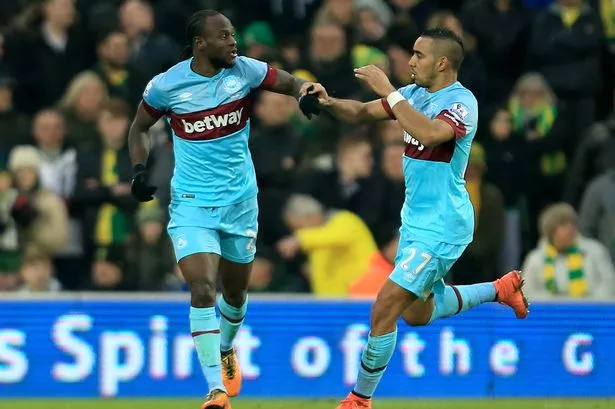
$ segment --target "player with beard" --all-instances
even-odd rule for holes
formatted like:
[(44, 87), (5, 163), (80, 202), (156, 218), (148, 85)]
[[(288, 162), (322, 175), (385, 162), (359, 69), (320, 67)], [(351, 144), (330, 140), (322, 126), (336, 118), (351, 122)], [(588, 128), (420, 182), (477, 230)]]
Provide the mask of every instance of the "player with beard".
[[(129, 133), (129, 147), (134, 170), (132, 193), (141, 202), (152, 200), (155, 188), (149, 184), (147, 171), (148, 147), (144, 135), (159, 118), (164, 117), (172, 129), (175, 163), (171, 187), (170, 219), (167, 230), (173, 242), (177, 261), (191, 292), (190, 327), (199, 361), (210, 391), (201, 408), (230, 409), (229, 397), (237, 396), (241, 387), (241, 374), (232, 344), (246, 314), (248, 281), (255, 254), (255, 244), (258, 227), (257, 186), (254, 168), (248, 147), (253, 91), (259, 88), (297, 97), (303, 111), (308, 117), (318, 113), (316, 96), (301, 97), (311, 85), (282, 70), (276, 69), (263, 62), (238, 55), (234, 29), (228, 18), (214, 10), (204, 10), (194, 14), (187, 23), (186, 34), (188, 43), (186, 59), (153, 78), (146, 87)], [(219, 273), (223, 294), (217, 301), (220, 317), (219, 324), (216, 315), (216, 280)]]
[(519, 271), (512, 271), (496, 281), (463, 286), (445, 285), (443, 278), (474, 237), (474, 210), (465, 186), (464, 176), (478, 120), (478, 106), (474, 95), (457, 81), (457, 73), (462, 62), (464, 52), (461, 39), (449, 30), (439, 28), (424, 32), (415, 42), (409, 67), (414, 83), (396, 90), (383, 71), (373, 65), (355, 69), (355, 75), (383, 98), (366, 103), (329, 97), (323, 87), (317, 84), (310, 92), (318, 96), (320, 105), (344, 122), (365, 123), (390, 119), (397, 120), (404, 130), (403, 136), (406, 146), (403, 162), (406, 190), (405, 200), (401, 213), (400, 239), (393, 272), (380, 291), (371, 311), (371, 329), (363, 355), (356, 385), (350, 394), (339, 404), (338, 409), (371, 409), (372, 397), (395, 350), (397, 338), (397, 322), (400, 316), (412, 326), (427, 325), (439, 318), (449, 317), (485, 302), (498, 302), (510, 306), (519, 319), (528, 315), (528, 304), (522, 290), (523, 282)]

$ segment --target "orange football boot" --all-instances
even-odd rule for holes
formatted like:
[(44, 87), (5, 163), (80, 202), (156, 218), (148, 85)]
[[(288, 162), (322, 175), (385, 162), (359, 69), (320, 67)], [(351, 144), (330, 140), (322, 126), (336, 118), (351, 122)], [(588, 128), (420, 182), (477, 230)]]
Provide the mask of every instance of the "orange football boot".
[(212, 391), (208, 394), (204, 403), (202, 404), (201, 409), (232, 409), (228, 395), (224, 392), (216, 389)]
[(517, 318), (521, 319), (526, 318), (529, 312), (529, 304), (523, 293), (522, 289), (524, 282), (519, 271), (513, 270), (494, 282), (496, 290), (496, 301), (502, 304), (507, 305), (513, 309)]
[(372, 400), (370, 399), (362, 398), (358, 396), (351, 392), (345, 399), (340, 402), (336, 409), (371, 409), (372, 405), (371, 406)]
[(240, 392), (242, 384), (242, 376), (237, 357), (234, 348), (229, 351), (222, 353), (221, 361), (222, 367), (223, 384), (227, 391), (229, 397), (236, 397)]

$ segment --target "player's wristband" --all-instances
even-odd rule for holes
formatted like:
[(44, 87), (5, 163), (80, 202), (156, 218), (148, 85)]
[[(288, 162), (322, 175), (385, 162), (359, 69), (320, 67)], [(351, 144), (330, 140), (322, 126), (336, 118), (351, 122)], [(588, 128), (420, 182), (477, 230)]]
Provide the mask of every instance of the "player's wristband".
[(405, 97), (398, 91), (395, 91), (391, 93), (386, 97), (387, 102), (392, 110), (396, 104), (397, 104), (403, 101), (406, 101)]

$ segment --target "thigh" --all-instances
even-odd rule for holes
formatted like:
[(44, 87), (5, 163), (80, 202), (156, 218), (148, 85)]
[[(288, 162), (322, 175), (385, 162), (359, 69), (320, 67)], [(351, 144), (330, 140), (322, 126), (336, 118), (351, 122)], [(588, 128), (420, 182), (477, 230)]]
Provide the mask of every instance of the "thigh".
[(203, 253), (210, 253), (221, 256), (220, 238), (219, 234), (215, 227), (216, 221), (211, 209), (205, 208), (186, 206), (178, 206), (170, 205), (170, 219), (167, 230), (173, 245), (177, 262), (192, 254)]
[(461, 256), (466, 246), (458, 246), (441, 243), (436, 243), (430, 244), (418, 241), (406, 240), (400, 239), (400, 247), (395, 262), (395, 266), (393, 271), (390, 276), (391, 280), (403, 288), (416, 295), (421, 302), (426, 302), (438, 284), (448, 272), (457, 259)]
[(239, 264), (246, 264), (251, 263), (254, 259), (256, 251), (256, 243), (258, 228), (258, 206), (256, 196), (240, 203), (221, 209), (220, 238), (221, 254), (224, 259)]
[(240, 307), (244, 303), (248, 288), (249, 281), (253, 263), (237, 263), (221, 257), (218, 270), (221, 282), (223, 296), (228, 303), (236, 307)]

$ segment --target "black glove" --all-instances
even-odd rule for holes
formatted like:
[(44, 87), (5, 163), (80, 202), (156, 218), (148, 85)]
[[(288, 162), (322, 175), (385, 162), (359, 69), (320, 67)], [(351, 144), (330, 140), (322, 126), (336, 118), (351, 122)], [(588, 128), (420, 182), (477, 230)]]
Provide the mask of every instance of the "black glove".
[(31, 202), (29, 197), (23, 195), (19, 195), (16, 199), (11, 210), (11, 216), (15, 222), (17, 224), (22, 227), (28, 227), (38, 216), (38, 211)]
[(133, 177), (131, 185), (131, 192), (134, 197), (140, 202), (147, 202), (153, 200), (153, 195), (156, 191), (156, 187), (152, 186), (148, 183), (148, 176), (146, 168), (144, 165), (139, 164), (134, 166), (133, 171)]
[[(313, 94), (307, 94), (299, 98), (298, 103), (299, 101), (299, 106), (304, 115), (310, 120), (312, 115), (319, 115), (320, 111), (320, 107), (317, 95)], [(310, 86), (307, 90), (308, 92), (312, 90), (314, 86)]]

